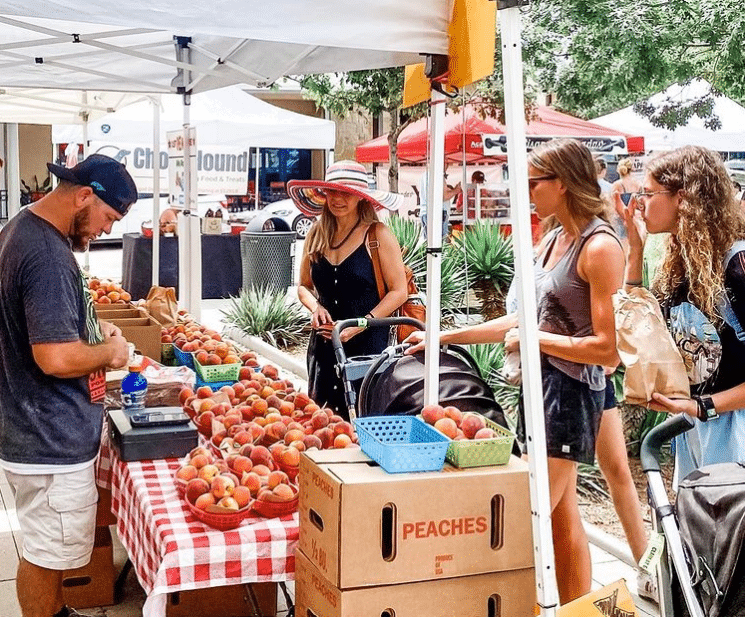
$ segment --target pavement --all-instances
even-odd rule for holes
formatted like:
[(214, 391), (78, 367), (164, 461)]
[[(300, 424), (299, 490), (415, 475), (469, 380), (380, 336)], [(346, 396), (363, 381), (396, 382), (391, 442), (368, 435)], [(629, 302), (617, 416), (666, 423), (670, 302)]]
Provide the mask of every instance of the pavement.
[[(15, 579), (22, 538), (15, 512), (13, 496), (4, 474), (0, 471), (0, 617), (22, 617), (15, 594)], [(636, 571), (626, 562), (628, 551), (620, 541), (609, 538), (591, 525), (588, 530), (593, 568), (593, 590), (624, 578), (636, 604), (639, 617), (659, 617), (658, 606), (636, 596)], [(131, 570), (127, 577), (122, 600), (116, 605), (85, 610), (84, 612), (95, 617), (139, 617), (146, 596)], [(121, 280), (121, 249), (92, 250), (89, 257), (90, 272), (97, 277)], [(202, 304), (201, 323), (215, 329), (222, 330), (220, 309), (226, 306), (226, 300), (205, 300)], [(114, 561), (116, 573), (120, 572), (127, 559), (126, 552), (117, 538), (116, 527), (111, 527), (114, 547)], [(281, 592), (278, 599), (278, 617), (285, 617), (289, 614)], [(289, 584), (290, 595), (294, 597), (294, 585)], [(78, 255), (80, 263), (84, 264), (84, 255)]]

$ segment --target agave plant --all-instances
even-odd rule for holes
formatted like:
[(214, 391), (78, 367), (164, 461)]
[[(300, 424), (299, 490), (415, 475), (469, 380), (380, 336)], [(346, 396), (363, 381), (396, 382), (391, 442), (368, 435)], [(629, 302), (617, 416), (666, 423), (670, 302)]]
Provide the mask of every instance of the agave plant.
[(228, 309), (220, 309), (223, 316), (222, 322), (234, 325), (247, 334), (259, 337), (276, 347), (282, 348), (302, 343), (309, 328), (309, 316), (297, 301), (288, 302), (286, 294), (269, 285), (262, 285), (242, 289), (238, 297), (230, 297)]
[(453, 238), (453, 246), (459, 249), (463, 254), (469, 280), (473, 281), (472, 285), (482, 307), (481, 311), (485, 320), (493, 319), (504, 314), (505, 295), (514, 274), (514, 261), (511, 237), (504, 236), (498, 225), (478, 220), (475, 224)]
[[(426, 242), (421, 235), (421, 226), (418, 221), (399, 217), (390, 217), (386, 223), (400, 244), (404, 262), (414, 273), (416, 282), (420, 291), (426, 294), (427, 290), (426, 271)], [(462, 306), (467, 289), (463, 283), (465, 276), (464, 264), (461, 254), (450, 245), (446, 245), (443, 250), (441, 265), (441, 312), (446, 316)]]

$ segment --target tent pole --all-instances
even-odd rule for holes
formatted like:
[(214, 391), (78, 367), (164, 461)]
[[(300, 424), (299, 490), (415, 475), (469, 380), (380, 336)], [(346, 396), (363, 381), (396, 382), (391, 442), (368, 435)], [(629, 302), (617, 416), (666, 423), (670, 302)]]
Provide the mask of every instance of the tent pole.
[(444, 169), (444, 129), (446, 101), (446, 96), (433, 87), (430, 102), (432, 119), (430, 133), (430, 164), (428, 177), (427, 196), (428, 211), (427, 216), (427, 307), (425, 341), (425, 366), (424, 405), (439, 403), (439, 348), (441, 301), (440, 295), (441, 281), (442, 239), (442, 212)]
[(259, 211), (260, 207), (260, 202), (259, 179), (259, 174), (261, 165), (260, 160), (260, 148), (256, 146), (256, 156), (255, 179), (255, 210)]
[(553, 550), (543, 399), (537, 320), (537, 308), (534, 281), (530, 202), (528, 189), (521, 40), (521, 20), (518, 0), (498, 0), (498, 20), (500, 29), (503, 63), (507, 146), (515, 260), (515, 272), (519, 302), (518, 310), (521, 360), (529, 461), (531, 502), (537, 597), (541, 615), (554, 617), (558, 601)]
[(160, 242), (160, 227), (159, 223), (160, 213), (160, 105), (160, 100), (152, 97), (151, 102), (153, 114), (153, 185), (152, 208), (152, 227), (153, 231), (152, 242), (152, 286), (159, 286)]
[(19, 140), (19, 127), (18, 123), (7, 123), (5, 132), (6, 140), (6, 153), (7, 165), (6, 169), (7, 187), (7, 214), (9, 220), (20, 211), (20, 202), (21, 198)]
[[(87, 106), (87, 92), (83, 90), (81, 99), (83, 110), (81, 114), (83, 118), (83, 133), (84, 155), (84, 160), (88, 155), (88, 128), (89, 112)], [(90, 273), (90, 244), (89, 242), (84, 254), (84, 264), (83, 268), (85, 273), (89, 275)]]

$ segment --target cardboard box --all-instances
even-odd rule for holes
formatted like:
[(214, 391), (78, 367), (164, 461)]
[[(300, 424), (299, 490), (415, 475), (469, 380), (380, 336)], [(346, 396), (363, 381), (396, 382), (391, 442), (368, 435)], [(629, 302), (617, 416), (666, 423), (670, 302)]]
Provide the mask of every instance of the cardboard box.
[(116, 318), (132, 318), (148, 316), (147, 312), (143, 309), (135, 307), (130, 303), (126, 304), (100, 304), (94, 303), (94, 308), (99, 319), (108, 321), (108, 320)]
[(112, 495), (111, 490), (97, 487), (99, 499), (98, 499), (96, 515), (96, 527), (108, 527), (108, 526), (117, 524), (117, 518), (112, 512)]
[(300, 460), (299, 547), (328, 580), (339, 589), (394, 584), (533, 567), (533, 551), (527, 463), (513, 456), (506, 466), (458, 469), (446, 464), (442, 472), (388, 474), (358, 449), (305, 451)]
[(68, 570), (63, 573), (62, 586), (63, 599), (65, 604), (79, 608), (86, 608), (113, 605), (114, 599), (115, 569), (114, 571), (112, 537), (108, 527), (97, 527), (93, 552), (90, 563), (82, 568)]
[[(277, 583), (269, 582), (242, 585), (220, 586), (172, 593), (168, 594), (166, 609), (166, 617), (195, 617), (203, 615), (211, 617), (275, 617), (277, 610)], [(248, 589), (249, 585), (254, 592), (259, 610), (259, 614), (253, 611)]]
[(202, 233), (209, 235), (217, 235), (222, 233), (222, 229), (223, 219), (220, 217), (206, 217), (202, 219)]
[(149, 315), (145, 317), (129, 318), (118, 319), (120, 318), (106, 319), (120, 328), (124, 337), (130, 342), (134, 344), (137, 351), (159, 362), (161, 358), (161, 335), (162, 325)]
[(305, 617), (377, 617), (386, 616), (405, 617), (451, 617), (455, 616), (472, 617), (524, 617), (533, 615), (536, 598), (536, 582), (533, 568), (514, 570), (504, 572), (377, 587), (366, 587), (342, 591), (328, 582), (299, 549), (296, 553), (295, 594), (295, 615)]

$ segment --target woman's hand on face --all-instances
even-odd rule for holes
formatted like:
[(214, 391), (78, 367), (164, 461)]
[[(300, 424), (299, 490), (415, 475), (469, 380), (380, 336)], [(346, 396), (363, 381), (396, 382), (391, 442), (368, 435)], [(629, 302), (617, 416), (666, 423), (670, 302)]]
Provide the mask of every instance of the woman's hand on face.
[(333, 320), (328, 312), (322, 305), (318, 304), (315, 311), (313, 311), (311, 318), (311, 324), (312, 328), (317, 329), (322, 326), (326, 324), (334, 324)]
[[(627, 206), (623, 206), (624, 218), (624, 223), (627, 230), (629, 245), (632, 250), (643, 251), (644, 246), (646, 241), (647, 233), (645, 224), (638, 209), (636, 198), (632, 196)], [(615, 199), (622, 204), (619, 194), (615, 194)]]
[(518, 328), (512, 328), (505, 333), (504, 343), (504, 347), (505, 351), (510, 352), (515, 351), (519, 351), (520, 345), (519, 336), (519, 332)]
[(404, 352), (405, 355), (410, 355), (420, 351), (423, 351), (425, 347), (424, 339), (425, 335), (424, 331), (414, 331), (402, 342), (411, 346), (406, 348)]
[(690, 398), (682, 399), (672, 399), (658, 393), (653, 393), (650, 404), (650, 408), (655, 411), (676, 414), (685, 413), (693, 417), (697, 417), (698, 407), (696, 402)]

